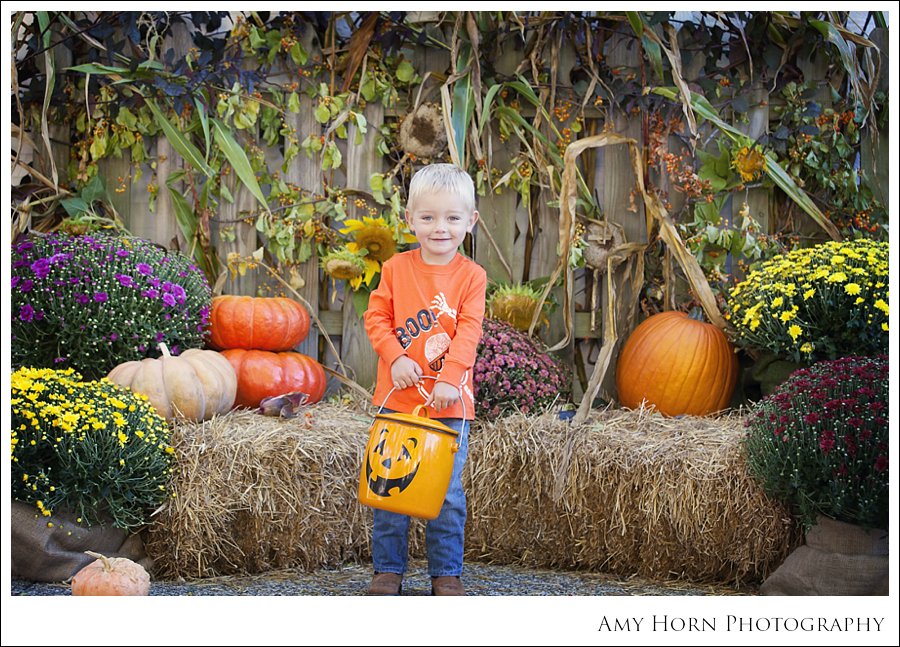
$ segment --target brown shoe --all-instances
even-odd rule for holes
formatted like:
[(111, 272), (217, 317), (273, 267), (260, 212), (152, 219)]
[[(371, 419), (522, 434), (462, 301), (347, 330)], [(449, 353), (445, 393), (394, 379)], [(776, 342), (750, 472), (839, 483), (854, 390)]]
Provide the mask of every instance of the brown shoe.
[(458, 576), (439, 576), (437, 577), (432, 577), (432, 595), (439, 596), (463, 596), (467, 594)]
[(368, 595), (400, 595), (402, 587), (402, 575), (394, 573), (376, 573), (373, 578), (367, 592)]

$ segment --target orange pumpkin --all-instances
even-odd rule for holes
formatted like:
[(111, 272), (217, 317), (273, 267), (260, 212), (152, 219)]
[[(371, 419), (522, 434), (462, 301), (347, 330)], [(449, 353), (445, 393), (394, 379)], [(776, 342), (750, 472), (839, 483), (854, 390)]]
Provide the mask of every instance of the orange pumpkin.
[(718, 327), (698, 319), (702, 314), (694, 313), (690, 316), (677, 310), (653, 315), (641, 323), (629, 337), (618, 359), (616, 381), (620, 402), (625, 407), (638, 408), (643, 400), (665, 415), (704, 415), (725, 409), (730, 401), (737, 377), (738, 363), (733, 346)]
[(308, 404), (316, 403), (324, 396), (326, 381), (324, 368), (315, 360), (305, 355), (294, 352), (285, 352), (277, 353), (258, 350), (228, 349), (221, 352), (231, 364), (237, 376), (237, 391), (235, 406), (258, 407), (262, 399), (298, 391), (305, 393), (309, 396)]
[(71, 592), (73, 596), (145, 596), (149, 594), (150, 584), (150, 577), (146, 570), (140, 565), (127, 558), (108, 558), (100, 554), (89, 551), (84, 551), (89, 555), (98, 559), (79, 570), (71, 580)]
[(227, 296), (214, 297), (210, 317), (210, 347), (217, 349), (237, 348), (276, 351), (291, 350), (308, 336), (310, 319), (304, 307), (294, 300), (278, 297)]

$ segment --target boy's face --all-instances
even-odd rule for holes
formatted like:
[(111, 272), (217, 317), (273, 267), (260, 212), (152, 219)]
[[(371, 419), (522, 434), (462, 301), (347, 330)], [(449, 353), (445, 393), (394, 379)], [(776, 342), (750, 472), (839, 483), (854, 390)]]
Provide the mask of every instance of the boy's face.
[(427, 264), (442, 265), (447, 264), (453, 259), (467, 232), (471, 231), (478, 219), (478, 212), (467, 208), (464, 200), (455, 193), (440, 190), (429, 193), (421, 194), (406, 212), (407, 224), (414, 233), (421, 247), (422, 258)]

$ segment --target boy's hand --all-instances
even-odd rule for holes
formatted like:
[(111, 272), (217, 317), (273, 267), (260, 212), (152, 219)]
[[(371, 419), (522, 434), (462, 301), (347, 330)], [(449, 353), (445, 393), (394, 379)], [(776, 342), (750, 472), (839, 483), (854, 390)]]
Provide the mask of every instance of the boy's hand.
[(425, 403), (425, 407), (431, 405), (438, 412), (445, 408), (449, 407), (460, 399), (460, 390), (447, 382), (437, 382)]
[(395, 360), (391, 366), (391, 374), (393, 386), (399, 389), (404, 389), (414, 386), (419, 382), (423, 372), (420, 366), (412, 359), (404, 355)]

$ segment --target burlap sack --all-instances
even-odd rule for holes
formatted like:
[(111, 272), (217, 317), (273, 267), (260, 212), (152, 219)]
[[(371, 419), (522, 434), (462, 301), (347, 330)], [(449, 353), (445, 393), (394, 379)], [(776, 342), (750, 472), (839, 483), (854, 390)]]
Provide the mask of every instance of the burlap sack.
[[(11, 573), (13, 577), (39, 582), (54, 582), (68, 580), (83, 567), (95, 560), (83, 552), (89, 550), (111, 557), (124, 557), (139, 563), (149, 570), (153, 562), (147, 556), (140, 536), (136, 534), (129, 535), (123, 530), (109, 526), (83, 527), (77, 523), (74, 516), (65, 512), (54, 512), (51, 518), (42, 516), (33, 505), (13, 500), (11, 512)], [(48, 521), (54, 524), (48, 528)]]
[(760, 589), (762, 595), (888, 595), (888, 533), (884, 530), (864, 530), (858, 526), (819, 516), (817, 524), (807, 532), (805, 545), (798, 547), (772, 575), (765, 580)]

